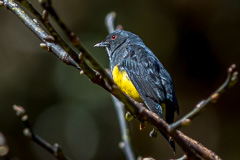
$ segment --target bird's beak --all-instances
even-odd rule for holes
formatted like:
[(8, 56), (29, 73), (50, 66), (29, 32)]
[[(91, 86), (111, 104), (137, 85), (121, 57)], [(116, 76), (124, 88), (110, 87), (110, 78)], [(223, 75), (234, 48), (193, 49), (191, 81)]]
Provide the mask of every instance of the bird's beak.
[(96, 44), (95, 43), (94, 47), (108, 47), (106, 46), (110, 43), (108, 42), (101, 42)]

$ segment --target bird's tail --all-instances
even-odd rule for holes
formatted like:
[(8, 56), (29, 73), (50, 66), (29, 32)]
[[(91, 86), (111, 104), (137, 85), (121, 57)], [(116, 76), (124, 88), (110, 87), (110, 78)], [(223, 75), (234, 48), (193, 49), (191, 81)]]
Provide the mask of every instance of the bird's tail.
[(175, 154), (176, 154), (175, 143), (175, 142), (171, 140), (169, 136), (168, 136), (164, 133), (160, 131), (160, 132), (168, 142), (169, 143), (171, 148), (173, 149), (174, 153)]

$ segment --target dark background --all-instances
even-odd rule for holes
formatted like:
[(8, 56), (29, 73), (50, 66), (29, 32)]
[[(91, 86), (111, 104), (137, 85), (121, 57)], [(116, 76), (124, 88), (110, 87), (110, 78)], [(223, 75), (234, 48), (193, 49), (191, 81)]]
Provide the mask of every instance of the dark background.
[[(10, 155), (17, 157), (22, 160), (29, 159), (42, 160), (55, 158), (21, 134), (24, 127), (12, 109), (12, 105), (16, 104), (24, 106), (37, 133), (52, 144), (56, 142), (60, 144), (67, 155), (73, 159), (125, 159), (123, 152), (118, 147), (121, 138), (116, 114), (109, 94), (99, 87), (91, 83), (85, 76), (81, 76), (75, 68), (65, 65), (57, 58), (39, 47), (40, 41), (10, 11), (1, 6), (0, 11), (1, 18), (0, 27), (1, 34), (0, 41), (0, 131), (6, 136), (10, 150)], [(225, 1), (221, 0), (210, 0), (194, 1), (186, 0), (178, 1), (174, 0), (166, 1), (143, 0), (121, 1), (107, 0), (103, 1), (93, 0), (71, 0), (67, 1), (61, 0), (52, 2), (57, 11), (67, 25), (79, 36), (81, 41), (104, 67), (108, 67), (108, 58), (106, 53), (103, 49), (93, 48), (94, 44), (103, 40), (108, 33), (104, 24), (104, 18), (109, 11), (117, 11), (117, 24), (122, 24), (124, 28), (140, 36), (148, 47), (155, 53), (173, 78), (180, 107), (180, 118), (187, 113), (201, 100), (207, 97), (226, 79), (227, 69), (233, 62), (240, 66), (240, 0)], [(224, 159), (236, 160), (240, 158), (239, 153), (239, 126), (240, 117), (239, 82), (235, 87), (225, 93), (216, 104), (211, 104), (194, 120), (190, 126), (180, 129), (186, 134), (215, 152)], [(133, 148), (137, 156), (151, 156), (157, 159), (177, 158), (183, 154), (181, 150), (177, 145), (177, 156), (174, 156), (166, 141), (160, 136), (156, 139), (151, 139), (148, 134), (152, 127), (148, 126), (144, 131), (139, 131), (137, 119), (129, 123)], [(38, 4), (34, 1), (34, 5), (41, 10)]]

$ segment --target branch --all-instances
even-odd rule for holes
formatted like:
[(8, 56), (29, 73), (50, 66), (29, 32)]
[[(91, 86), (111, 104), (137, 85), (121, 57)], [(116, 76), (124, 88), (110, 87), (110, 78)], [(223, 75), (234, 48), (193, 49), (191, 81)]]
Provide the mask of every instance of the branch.
[(129, 129), (126, 123), (125, 116), (124, 117), (125, 113), (124, 104), (119, 101), (119, 100), (112, 96), (113, 101), (115, 109), (117, 113), (120, 126), (122, 140), (123, 141), (119, 143), (120, 148), (124, 151), (125, 157), (126, 155), (127, 160), (134, 160), (136, 159), (131, 145), (129, 133)]
[(226, 90), (227, 89), (233, 86), (237, 81), (237, 77), (238, 73), (236, 70), (236, 66), (237, 65), (233, 64), (228, 68), (228, 74), (226, 79), (224, 83), (214, 92), (206, 99), (199, 102), (193, 109), (193, 110), (186, 115), (182, 118), (176, 122), (170, 125), (170, 131), (172, 131), (180, 128), (181, 127), (185, 126), (190, 124), (191, 120), (199, 114), (208, 104), (212, 102), (212, 103), (216, 102), (219, 98), (219, 96), (225, 92)]
[(24, 135), (29, 138), (34, 142), (46, 150), (53, 155), (56, 159), (61, 160), (71, 160), (65, 156), (60, 146), (56, 143), (53, 145), (50, 144), (46, 141), (40, 137), (36, 134), (34, 132), (28, 120), (28, 116), (29, 115), (25, 114), (25, 109), (23, 107), (15, 105), (13, 105), (13, 108), (16, 113), (16, 114), (21, 120), (26, 127), (23, 131)]
[(110, 12), (110, 14), (109, 12), (105, 18), (105, 22), (106, 28), (107, 28), (109, 33), (111, 33), (115, 31), (114, 24), (115, 19), (116, 17), (116, 13), (114, 12)]
[[(49, 13), (53, 19), (65, 33), (68, 37), (73, 46), (79, 51), (79, 53), (83, 54), (83, 57), (88, 60), (86, 62), (90, 63), (91, 67), (95, 70), (97, 75), (101, 75), (101, 78), (99, 79), (99, 77), (96, 79), (94, 79), (99, 81), (103, 78), (109, 85), (113, 85), (114, 84), (112, 80), (100, 64), (92, 57), (90, 53), (83, 45), (78, 38), (75, 33), (68, 28), (58, 15), (52, 5), (52, 1), (50, 0), (39, 0), (40, 3), (45, 12), (49, 12)], [(100, 85), (104, 86), (104, 82)], [(108, 90), (109, 89), (105, 87), (105, 89), (106, 89)]]
[[(33, 33), (42, 41), (46, 44), (45, 46), (42, 42), (40, 47), (47, 49), (47, 51), (54, 53), (61, 60), (65, 63), (66, 61), (70, 62), (72, 61), (67, 58), (69, 58), (68, 53), (59, 45), (54, 41), (49, 41), (50, 37), (39, 24), (36, 20), (32, 20), (23, 9), (20, 8), (17, 4), (10, 0), (6, 0), (2, 1), (0, 0), (1, 4), (3, 5), (15, 14)], [(96, 84), (97, 84), (106, 90), (119, 99), (126, 105), (128, 110), (132, 113), (134, 114), (136, 109), (138, 108), (133, 108), (136, 104), (127, 96), (120, 90), (118, 86), (114, 84), (113, 80), (109, 77), (107, 73), (105, 74), (108, 76), (104, 76), (100, 74), (100, 72), (94, 70), (87, 65), (85, 61), (89, 61), (84, 55), (80, 53), (77, 58), (73, 55), (70, 54), (73, 52), (69, 52), (70, 55), (74, 62), (71, 63), (77, 63), (77, 65), (71, 64), (76, 68), (81, 69), (80, 73), (86, 75), (90, 80)], [(22, 0), (19, 2), (22, 2), (27, 8), (32, 5), (28, 4), (26, 0)], [(34, 11), (35, 14), (37, 14), (36, 17), (39, 18), (38, 13)], [(101, 68), (100, 64), (98, 67)], [(48, 28), (49, 30), (52, 28)], [(32, 7), (31, 10), (29, 11), (32, 11)], [(102, 70), (104, 70), (103, 67)]]
[[(78, 53), (72, 50), (71, 47), (66, 48), (62, 49), (62, 44), (58, 43), (57, 44), (58, 40), (49, 37), (49, 35), (42, 29), (38, 23), (30, 18), (17, 4), (10, 0), (0, 0), (0, 4), (4, 5), (16, 15), (26, 26), (30, 28), (32, 32), (36, 34), (40, 40), (44, 43), (41, 46), (52, 52), (59, 57), (62, 61), (66, 63), (66, 61), (71, 65), (79, 69), (82, 69), (80, 73), (84, 73), (91, 81), (100, 86), (109, 92), (124, 103), (126, 108), (130, 113), (134, 115), (141, 121), (147, 121), (158, 128), (160, 132), (161, 131), (172, 137), (179, 145), (183, 150), (188, 158), (200, 159), (200, 157), (208, 157), (205, 159), (221, 159), (216, 154), (209, 150), (204, 147), (197, 142), (186, 136), (178, 130), (171, 130), (168, 124), (163, 120), (140, 104), (134, 101), (123, 93), (113, 82), (113, 81), (99, 64), (94, 62), (93, 57), (92, 59), (85, 53), (89, 53), (83, 46), (79, 46), (80, 53)], [(25, 0), (19, 0), (19, 2), (28, 2)], [(37, 20), (42, 19), (42, 17), (40, 18), (36, 16)], [(46, 27), (49, 32), (51, 33), (49, 28)], [(47, 16), (44, 16), (45, 22)], [(44, 22), (43, 24), (48, 24)]]
[[(68, 53), (65, 59), (67, 60), (70, 59), (74, 59), (73, 62), (74, 63), (79, 63), (79, 58), (78, 60), (79, 53), (77, 53), (74, 51), (73, 51), (71, 47), (69, 47), (61, 37), (54, 28), (49, 22), (48, 19), (48, 15), (46, 11), (47, 10), (44, 10), (42, 15), (36, 10), (28, 0), (16, 0), (23, 6), (34, 15), (36, 19), (35, 18), (36, 23), (38, 19), (41, 22), (51, 35), (43, 39), (45, 40), (54, 43), (59, 44), (63, 49), (64, 50)], [(80, 69), (78, 65), (76, 64), (72, 66), (77, 67), (75, 68)], [(41, 47), (44, 48), (44, 47), (43, 43)], [(45, 46), (49, 48), (49, 46), (47, 45)], [(40, 38), (42, 41), (41, 37), (37, 37)], [(27, 24), (26, 24), (27, 26), (29, 25)], [(36, 34), (34, 31), (33, 32)], [(67, 62), (66, 64), (68, 64)]]
[[(4, 6), (5, 6), (21, 19), (21, 20), (37, 37), (43, 42), (40, 46), (48, 51), (52, 52), (53, 53), (61, 60), (65, 63), (73, 66), (77, 68), (79, 68), (75, 61), (70, 57), (69, 56), (67, 52), (61, 48), (61, 46), (52, 42), (54, 41), (48, 33), (44, 31), (44, 29), (40, 26), (39, 22), (35, 19), (30, 18), (17, 4), (12, 1), (5, 0), (3, 1)], [(52, 39), (51, 41), (49, 40)]]
[[(57, 57), (65, 63), (73, 66), (78, 69), (79, 69), (81, 74), (85, 74), (92, 82), (97, 84), (101, 86), (106, 90), (108, 91), (112, 88), (109, 87), (113, 84), (113, 82), (110, 77), (106, 77), (106, 75), (104, 79), (102, 78), (103, 76), (99, 73), (103, 71), (96, 71), (90, 67), (89, 66), (86, 62), (86, 57), (89, 57), (85, 48), (81, 48), (82, 52), (79, 51), (78, 53), (68, 46), (65, 42), (52, 26), (47, 20), (42, 18), (46, 16), (42, 16), (27, 0), (17, 0), (30, 11), (46, 28), (53, 36), (47, 34), (47, 33), (39, 24), (36, 19), (32, 19), (28, 16), (26, 12), (15, 3), (12, 1), (8, 0), (4, 0), (2, 4), (8, 8), (10, 10), (29, 28), (43, 43), (40, 44), (40, 47), (55, 54)], [(98, 63), (98, 68), (102, 68)], [(107, 82), (103, 81), (107, 79)]]

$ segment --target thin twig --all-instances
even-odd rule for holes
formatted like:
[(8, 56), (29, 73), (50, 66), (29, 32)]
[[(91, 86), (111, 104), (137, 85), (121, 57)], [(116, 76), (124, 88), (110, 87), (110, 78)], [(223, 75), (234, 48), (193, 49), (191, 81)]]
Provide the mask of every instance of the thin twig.
[[(168, 134), (181, 146), (181, 143), (187, 144), (189, 149), (190, 147), (196, 155), (200, 157), (202, 158), (200, 159), (211, 160), (221, 160), (221, 158), (215, 153), (209, 149), (204, 146), (200, 143), (185, 135), (181, 132), (179, 130), (175, 130), (175, 131)], [(181, 147), (185, 153), (187, 157), (187, 158), (191, 158), (188, 156), (193, 156), (188, 154), (190, 153), (185, 151), (185, 150), (186, 149)]]
[[(85, 74), (92, 82), (97, 84), (103, 87), (107, 91), (111, 90), (111, 86), (114, 84), (112, 80), (98, 62), (92, 57), (90, 53), (81, 43), (79, 39), (75, 34), (74, 32), (70, 31), (70, 30), (64, 23), (57, 14), (52, 6), (52, 2), (49, 0), (39, 0), (40, 3), (44, 9), (43, 14), (45, 13), (49, 13), (55, 21), (69, 38), (71, 42), (76, 48), (79, 52), (77, 53), (70, 47), (68, 45), (61, 37), (52, 26), (49, 22), (49, 21), (44, 20), (41, 16), (31, 4), (26, 0), (18, 0), (24, 2), (22, 3), (27, 9), (30, 8), (30, 10), (43, 24), (49, 32), (53, 35), (56, 40), (56, 42), (60, 44), (69, 54), (78, 64), (81, 68), (80, 74)], [(75, 56), (78, 55), (78, 57)]]
[(110, 14), (109, 12), (105, 18), (105, 24), (107, 28), (109, 33), (111, 33), (115, 31), (114, 22), (116, 17), (116, 13), (114, 12), (110, 12)]
[[(62, 47), (62, 51), (63, 50), (66, 52), (64, 58), (62, 58), (57, 55), (64, 63), (69, 64), (73, 66), (81, 71), (83, 70), (83, 68), (87, 69), (93, 76), (95, 73), (96, 72), (90, 72), (90, 70), (92, 70), (87, 67), (88, 68), (84, 68), (87, 66), (85, 63), (85, 61), (81, 61), (79, 58), (80, 53), (77, 53), (70, 47), (68, 45), (57, 32), (54, 28), (49, 22), (47, 17), (47, 12), (43, 11), (43, 15), (40, 14), (32, 5), (28, 0), (16, 0), (23, 6), (34, 15), (36, 19), (34, 19), (38, 24), (37, 20), (39, 20), (44, 26), (51, 35), (52, 36), (49, 35), (45, 37), (38, 36), (38, 38), (47, 42), (57, 44)], [(41, 43), (40, 46), (41, 47), (49, 51), (51, 51), (51, 46), (47, 46), (49, 45), (45, 43)], [(26, 16), (24, 12), (22, 12), (23, 18), (27, 17)], [(31, 23), (29, 24), (24, 24), (28, 26), (32, 25)], [(44, 30), (40, 25), (38, 27)], [(81, 64), (83, 65), (82, 68), (80, 68)], [(19, 15), (15, 13), (18, 17)], [(32, 32), (36, 34), (35, 31)], [(20, 11), (22, 10), (20, 7)]]
[(56, 159), (61, 160), (70, 160), (69, 158), (65, 156), (60, 146), (56, 143), (53, 145), (50, 144), (46, 141), (40, 137), (36, 134), (34, 132), (28, 120), (28, 116), (25, 112), (25, 110), (22, 106), (14, 105), (13, 104), (13, 108), (16, 113), (17, 116), (20, 117), (21, 121), (22, 121), (26, 128), (23, 131), (23, 132), (26, 137), (28, 137), (34, 142), (46, 150), (53, 155)]
[(79, 68), (79, 67), (76, 63), (68, 54), (65, 50), (63, 50), (61, 46), (55, 43), (47, 41), (48, 37), (51, 37), (48, 33), (44, 31), (44, 29), (40, 26), (39, 22), (35, 19), (30, 18), (15, 2), (7, 0), (4, 0), (4, 5), (16, 15), (17, 15), (17, 17), (21, 19), (21, 20), (43, 43), (40, 46), (48, 51), (50, 51), (53, 53), (60, 59), (65, 63), (73, 66), (77, 68)]
[[(70, 58), (74, 59), (75, 63), (77, 63), (79, 62), (78, 57), (78, 53), (74, 52), (71, 47), (70, 48), (67, 44), (57, 32), (52, 25), (51, 25), (47, 19), (48, 19), (47, 13), (45, 9), (45, 12), (44, 10), (42, 15), (36, 10), (28, 0), (17, 0), (18, 2), (34, 15), (36, 19), (37, 19), (41, 22), (51, 35), (52, 36), (46, 37), (45, 36), (44, 40), (57, 43), (58, 44), (67, 52), (68, 52), (66, 59), (69, 58)], [(79, 68), (78, 64), (77, 66), (76, 64), (75, 67)], [(49, 38), (49, 37), (53, 37), (54, 38)]]
[(168, 159), (171, 160), (187, 160), (187, 156), (185, 155), (183, 155), (183, 156), (177, 159)]
[[(17, 17), (21, 19), (21, 20), (43, 43), (40, 44), (40, 46), (48, 51), (50, 51), (53, 53), (60, 59), (65, 63), (73, 66), (78, 69), (79, 69), (81, 74), (85, 74), (91, 81), (101, 86), (105, 89), (109, 91), (109, 86), (111, 86), (104, 81), (102, 77), (99, 73), (94, 70), (86, 63), (84, 55), (80, 52), (79, 54), (77, 53), (66, 44), (61, 37), (55, 30), (50, 23), (45, 22), (42, 18), (42, 17), (31, 4), (26, 0), (18, 0), (21, 4), (25, 6), (41, 23), (43, 23), (46, 28), (50, 33), (54, 35), (54, 38), (50, 38), (51, 36), (45, 31), (44, 30), (36, 19), (32, 19), (28, 16), (26, 12), (15, 3), (13, 1), (5, 0), (3, 1), (4, 6), (5, 6), (14, 13)], [(110, 82), (111, 80), (107, 81)]]
[[(75, 33), (68, 28), (58, 15), (52, 5), (52, 1), (50, 0), (39, 0), (40, 3), (45, 10), (49, 12), (53, 19), (65, 33), (69, 38), (69, 39), (72, 44), (79, 52), (80, 53), (82, 53), (85, 58), (87, 63), (89, 62), (91, 67), (97, 72), (97, 74), (101, 76), (108, 84), (112, 85), (114, 84), (112, 80), (103, 68), (98, 62), (97, 60), (92, 57), (90, 53), (83, 45), (78, 38)], [(105, 89), (107, 89), (106, 86)], [(103, 86), (103, 83), (102, 84)]]
[(182, 118), (174, 123), (170, 125), (170, 131), (172, 131), (178, 129), (183, 126), (189, 125), (189, 124), (193, 118), (197, 116), (210, 102), (216, 102), (219, 98), (220, 95), (223, 94), (226, 89), (234, 85), (237, 81), (237, 77), (238, 73), (236, 70), (236, 65), (234, 64), (228, 68), (228, 74), (226, 79), (224, 83), (214, 92), (210, 95), (207, 99), (203, 100), (194, 107), (193, 110), (186, 115)]
[(136, 159), (134, 154), (130, 140), (129, 131), (129, 129), (126, 122), (124, 114), (125, 114), (124, 104), (119, 101), (119, 100), (112, 96), (114, 107), (115, 105), (115, 110), (116, 110), (120, 126), (122, 140), (123, 141), (119, 143), (120, 148), (123, 150), (127, 160), (132, 160)]
[(78, 37), (72, 32), (71, 31), (64, 23), (58, 15), (52, 5), (52, 1), (50, 0), (39, 0), (39, 2), (44, 10), (45, 11), (46, 11), (51, 15), (55, 22), (57, 22), (57, 23), (62, 29), (63, 30), (64, 30), (66, 34), (69, 38), (71, 42), (74, 46), (79, 45), (80, 42)]
[[(46, 37), (50, 37), (38, 23), (36, 23), (36, 20), (32, 20), (27, 14), (27, 13), (22, 10), (17, 4), (12, 1), (8, 0), (3, 0), (3, 5), (11, 11), (29, 28), (38, 38), (44, 42), (46, 42), (46, 45), (42, 44), (40, 46), (52, 52), (56, 55), (64, 62), (66, 61), (64, 61), (68, 54), (61, 46), (51, 41), (51, 42), (45, 41)], [(74, 55), (72, 60), (79, 62), (77, 63), (81, 68), (80, 74), (85, 74), (90, 80), (96, 84), (97, 84), (102, 87), (109, 92), (122, 101), (127, 107), (128, 111), (129, 111), (134, 114), (136, 112), (133, 106), (137, 105), (133, 101), (120, 90), (118, 86), (115, 85), (113, 81), (109, 76), (105, 77), (104, 77), (97, 72), (95, 71), (91, 68), (85, 63), (84, 63), (86, 58), (83, 54), (79, 54), (79, 56), (77, 60)], [(108, 81), (103, 81), (103, 79), (108, 79)], [(27, 1), (25, 0), (21, 0), (23, 1), (27, 3)], [(97, 66), (100, 67), (102, 66)]]

